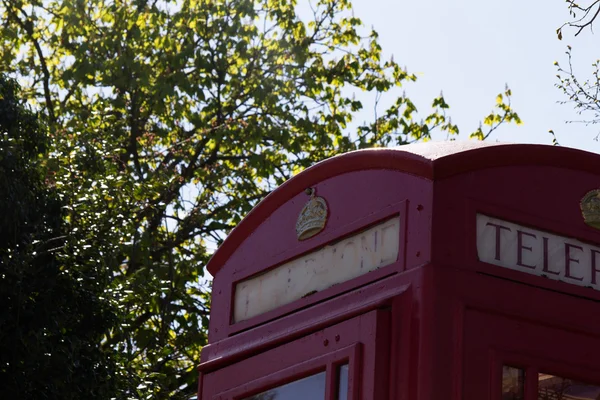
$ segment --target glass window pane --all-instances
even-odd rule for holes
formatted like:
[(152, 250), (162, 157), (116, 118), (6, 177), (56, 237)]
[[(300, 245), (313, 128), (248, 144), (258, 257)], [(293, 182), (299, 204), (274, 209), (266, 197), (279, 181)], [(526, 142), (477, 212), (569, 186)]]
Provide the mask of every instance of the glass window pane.
[(317, 374), (301, 379), (292, 382), (243, 399), (246, 400), (304, 400), (308, 399), (321, 400), (325, 400), (325, 384), (326, 376), (325, 371)]
[(338, 400), (347, 400), (348, 396), (348, 374), (349, 368), (348, 364), (344, 364), (339, 367), (338, 372), (339, 379), (338, 382)]
[(525, 370), (509, 366), (503, 366), (502, 387), (502, 400), (524, 400), (524, 371)]
[(600, 386), (596, 385), (592, 385), (552, 375), (548, 374), (540, 373), (538, 377), (538, 396), (539, 400), (573, 399), (582, 400), (595, 400), (600, 398)]

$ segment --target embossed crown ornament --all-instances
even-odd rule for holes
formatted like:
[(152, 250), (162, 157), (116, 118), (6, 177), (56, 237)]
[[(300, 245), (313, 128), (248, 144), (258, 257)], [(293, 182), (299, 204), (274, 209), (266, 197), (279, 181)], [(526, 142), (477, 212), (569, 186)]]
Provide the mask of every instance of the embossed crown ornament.
[(580, 205), (583, 217), (586, 224), (595, 228), (600, 229), (600, 189), (589, 191), (582, 199)]
[(315, 196), (315, 188), (310, 188), (305, 191), (310, 195), (310, 199), (308, 202), (303, 208), (298, 218), (296, 225), (296, 231), (298, 240), (304, 240), (314, 236), (323, 230), (326, 224), (328, 215), (328, 210), (326, 202), (323, 198)]

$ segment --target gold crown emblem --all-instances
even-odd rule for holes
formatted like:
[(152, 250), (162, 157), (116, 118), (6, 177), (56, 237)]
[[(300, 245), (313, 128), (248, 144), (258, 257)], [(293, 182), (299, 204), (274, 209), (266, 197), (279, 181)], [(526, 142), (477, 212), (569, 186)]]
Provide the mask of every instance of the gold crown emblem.
[(600, 229), (600, 189), (589, 191), (582, 199), (580, 205), (583, 217), (586, 224), (595, 228)]
[(326, 202), (323, 198), (315, 196), (315, 190), (311, 188), (307, 190), (311, 197), (307, 204), (303, 208), (298, 218), (296, 225), (296, 231), (298, 240), (304, 240), (314, 236), (323, 230), (326, 224), (328, 215), (328, 210)]

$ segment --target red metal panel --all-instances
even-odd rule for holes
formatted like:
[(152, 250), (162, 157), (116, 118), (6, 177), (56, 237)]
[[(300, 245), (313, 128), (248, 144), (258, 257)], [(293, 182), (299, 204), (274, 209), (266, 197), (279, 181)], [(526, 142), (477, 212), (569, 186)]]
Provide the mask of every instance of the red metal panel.
[[(600, 314), (600, 292), (519, 272), (478, 261), (476, 241), (476, 217), (478, 213), (587, 242), (600, 243), (600, 231), (584, 224), (578, 204), (586, 192), (600, 187), (600, 156), (570, 149), (528, 145), (495, 145), (479, 148), (471, 143), (410, 146), (401, 150), (379, 150), (356, 152), (325, 161), (290, 180), (257, 206), (230, 236), (211, 261), (208, 269), (215, 275), (209, 344), (203, 351), (202, 377), (199, 392), (207, 399), (214, 395), (230, 396), (229, 389), (253, 382), (251, 391), (258, 391), (266, 378), (284, 381), (295, 374), (271, 375), (275, 370), (313, 361), (342, 347), (323, 348), (322, 332), (342, 332), (354, 341), (338, 344), (365, 343), (361, 399), (497, 399), (498, 371), (504, 361), (528, 367), (530, 372), (543, 368), (597, 382), (600, 372), (600, 323), (592, 316)], [(235, 283), (306, 253), (395, 214), (402, 218), (400, 260), (389, 266), (236, 324), (231, 323), (231, 302)], [(326, 198), (330, 211), (329, 223), (321, 234), (300, 243), (296, 238), (294, 228), (297, 216), (307, 200), (306, 187), (316, 187), (318, 195)], [(390, 309), (391, 319), (378, 328), (357, 314)], [(375, 386), (376, 370), (389, 381)], [(538, 395), (529, 387), (528, 400)]]
[(597, 302), (486, 275), (446, 268), (431, 268), (436, 293), (423, 293), (433, 304), (424, 317), (432, 322), (430, 330), (434, 335), (422, 335), (424, 352), (416, 367), (421, 375), (427, 371), (427, 365), (433, 365), (433, 373), (422, 377), (418, 398), (436, 399), (442, 397), (456, 399), (484, 399), (499, 400), (498, 371), (502, 364), (513, 365), (530, 369), (530, 373), (537, 369), (593, 383), (600, 383), (600, 321), (591, 316), (598, 314), (599, 306)]
[[(317, 303), (345, 292), (352, 289), (404, 270), (405, 266), (405, 254), (407, 215), (407, 201), (404, 200), (387, 206), (380, 210), (370, 211), (369, 215), (363, 218), (359, 218), (346, 225), (338, 228), (334, 226), (328, 227), (327, 232), (318, 238), (320, 242), (313, 241), (312, 246), (316, 245), (320, 248), (332, 242), (364, 230), (369, 227), (396, 215), (400, 218), (400, 251), (397, 261), (392, 264), (345, 282), (339, 284), (331, 288), (282, 306), (269, 312), (260, 315), (231, 325), (229, 329), (230, 334), (246, 330), (250, 327), (261, 324), (287, 314), (294, 310), (304, 308), (308, 305)], [(278, 266), (288, 261), (296, 258), (313, 249), (303, 251), (297, 245), (272, 257), (269, 261), (262, 263), (258, 260), (258, 264), (249, 264), (251, 270), (245, 274), (239, 273), (239, 277), (231, 283), (232, 296), (236, 283), (253, 275)], [(264, 266), (258, 269), (260, 265)]]
[(349, 385), (349, 400), (359, 400), (360, 380), (355, 378), (360, 376), (361, 356), (361, 346), (358, 342), (347, 347), (312, 358), (298, 364), (289, 367), (285, 369), (276, 370), (270, 374), (259, 377), (254, 380), (245, 381), (243, 384), (213, 396), (213, 400), (233, 400), (242, 398), (256, 394), (266, 390), (311, 375), (309, 374), (320, 372), (326, 369), (327, 373), (326, 392), (326, 400), (335, 400), (335, 386), (332, 381), (337, 376), (333, 373), (334, 367), (343, 363), (348, 363), (351, 371)]
[[(215, 278), (213, 288), (211, 322), (209, 334), (210, 343), (219, 340), (238, 332), (322, 300), (390, 274), (404, 271), (406, 265), (412, 267), (425, 264), (429, 259), (429, 245), (431, 213), (431, 182), (395, 171), (379, 170), (367, 170), (341, 175), (316, 185), (318, 195), (326, 199), (331, 210), (328, 224), (321, 234), (302, 242), (298, 242), (294, 229), (297, 217), (309, 197), (301, 190), (293, 198), (277, 209), (252, 232), (230, 257)], [(307, 252), (314, 250), (394, 214), (399, 214), (401, 220), (400, 255), (398, 263), (329, 289), (239, 324), (232, 325), (230, 317), (235, 282), (295, 258)], [(411, 241), (406, 240), (407, 235), (411, 236)]]
[[(419, 290), (413, 288), (421, 286), (421, 278), (418, 271), (411, 272), (373, 283), (335, 298), (331, 300), (297, 312), (272, 322), (235, 335), (217, 342), (209, 344), (203, 348), (202, 355), (203, 362), (200, 367), (200, 371), (210, 371), (241, 359), (258, 353), (264, 350), (298, 338), (315, 331), (373, 310), (390, 307), (396, 299), (401, 299), (402, 305), (408, 307), (417, 299)], [(404, 321), (406, 312), (402, 310), (402, 317), (396, 321)], [(398, 305), (397, 313), (401, 312)]]
[(435, 213), (432, 243), (434, 248), (433, 263), (438, 266), (450, 266), (454, 268), (466, 268), (484, 272), (523, 282), (600, 300), (600, 292), (513, 271), (477, 261), (475, 226), (475, 217), (478, 212), (508, 221), (592, 243), (600, 243), (600, 230), (594, 229), (586, 225), (581, 215), (580, 206), (581, 198), (589, 191), (600, 186), (600, 175), (553, 167), (513, 167), (487, 169), (455, 177), (435, 183)]
[[(230, 400), (253, 394), (275, 386), (287, 383), (298, 378), (338, 364), (344, 360), (350, 360), (353, 399), (375, 400), (385, 398), (388, 356), (375, 348), (377, 342), (383, 343), (389, 340), (389, 313), (382, 311), (371, 312), (288, 343), (204, 375), (200, 398)], [(360, 359), (357, 352), (360, 347), (361, 351)]]
[[(551, 166), (596, 174), (600, 156), (594, 154), (567, 148), (559, 148), (551, 146), (466, 142), (445, 142), (443, 143), (425, 143), (400, 147), (393, 149), (385, 149), (363, 150), (349, 153), (323, 161), (308, 169), (284, 184), (259, 204), (233, 231), (208, 265), (211, 274), (216, 275), (228, 259), (248, 236), (275, 211), (307, 188), (340, 175), (357, 171), (376, 170), (391, 170), (400, 171), (429, 180), (439, 180), (473, 171), (497, 167), (516, 166)], [(350, 197), (356, 193), (351, 191)]]
[[(600, 337), (587, 335), (576, 331), (559, 329), (545, 325), (537, 324), (487, 312), (468, 310), (465, 321), (466, 335), (463, 400), (479, 400), (483, 398), (498, 400), (501, 389), (499, 380), (502, 365), (512, 365), (525, 368), (532, 367), (529, 372), (538, 371), (583, 381), (593, 384), (600, 384), (600, 349), (598, 345)], [(529, 393), (529, 399), (537, 399), (537, 392)], [(535, 379), (528, 386), (535, 385)]]

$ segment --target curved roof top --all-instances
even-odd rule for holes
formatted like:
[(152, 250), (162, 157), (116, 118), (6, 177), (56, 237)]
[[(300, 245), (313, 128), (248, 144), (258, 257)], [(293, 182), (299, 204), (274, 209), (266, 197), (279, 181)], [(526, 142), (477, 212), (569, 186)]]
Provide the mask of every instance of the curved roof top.
[(387, 169), (403, 171), (433, 181), (468, 172), (492, 167), (537, 165), (542, 166), (552, 166), (596, 174), (600, 175), (600, 155), (575, 149), (547, 145), (515, 144), (492, 142), (462, 141), (443, 141), (412, 144), (390, 148), (370, 149), (350, 152), (324, 160), (307, 169), (283, 184), (264, 199), (250, 212), (230, 234), (211, 259), (206, 268), (214, 275), (229, 256), (242, 242), (248, 234), (275, 210), (301, 191), (326, 179), (348, 172), (369, 169)]

